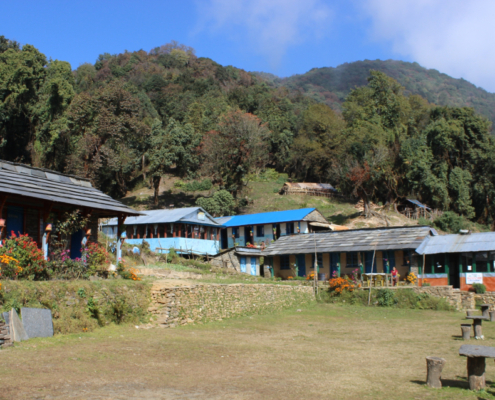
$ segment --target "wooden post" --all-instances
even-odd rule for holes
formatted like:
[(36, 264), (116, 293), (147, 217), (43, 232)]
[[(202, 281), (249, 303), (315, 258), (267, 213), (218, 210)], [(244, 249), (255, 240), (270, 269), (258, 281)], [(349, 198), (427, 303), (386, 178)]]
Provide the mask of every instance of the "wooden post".
[(463, 340), (470, 340), (471, 334), (471, 324), (461, 324), (461, 328), (462, 336)]
[(490, 317), (490, 321), (494, 322), (495, 320), (495, 311), (490, 311), (489, 313)]
[(427, 371), (427, 379), (426, 384), (433, 388), (442, 388), (441, 378), (441, 374), (446, 361), (445, 359), (437, 357), (426, 357)]
[(478, 391), (484, 389), (486, 384), (485, 379), (485, 357), (468, 357), (467, 362), (467, 369), (469, 385), (470, 390)]
[(7, 198), (8, 197), (4, 195), (0, 197), (0, 219), (4, 219), (4, 221), (3, 221), (5, 225), (0, 227), (0, 240), (4, 239), (3, 238), (4, 232), (6, 229), (6, 218), (3, 218), (3, 210), (6, 203)]

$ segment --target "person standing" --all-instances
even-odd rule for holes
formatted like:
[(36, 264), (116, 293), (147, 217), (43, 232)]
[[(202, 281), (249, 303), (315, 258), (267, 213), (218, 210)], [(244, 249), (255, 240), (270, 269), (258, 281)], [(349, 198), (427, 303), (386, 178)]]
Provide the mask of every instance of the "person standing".
[(399, 285), (398, 284), (398, 279), (399, 277), (398, 272), (395, 266), (394, 266), (391, 273), (392, 277), (392, 282), (393, 286)]

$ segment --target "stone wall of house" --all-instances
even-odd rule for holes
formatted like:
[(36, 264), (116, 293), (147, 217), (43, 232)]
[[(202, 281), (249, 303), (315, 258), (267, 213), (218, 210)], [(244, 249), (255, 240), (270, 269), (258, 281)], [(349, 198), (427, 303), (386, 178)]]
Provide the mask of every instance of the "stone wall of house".
[[(475, 303), (482, 304), (490, 304), (490, 310), (495, 310), (495, 292), (487, 292), (483, 294), (476, 294), (472, 292), (467, 292), (469, 293), (473, 296), (474, 300)], [(474, 308), (474, 304), (473, 307), (471, 308)]]
[(209, 263), (220, 268), (233, 269), (240, 272), (240, 263), (238, 258), (235, 254), (235, 249), (222, 253), (209, 259)]
[(152, 301), (148, 310), (152, 315), (154, 321), (160, 327), (173, 327), (193, 323), (205, 323), (209, 321), (220, 320), (233, 317), (257, 314), (265, 314), (310, 303), (315, 300), (312, 287), (300, 286), (257, 284), (234, 284), (224, 285), (212, 284), (208, 285), (202, 284), (187, 286), (165, 286), (156, 283), (151, 290)]

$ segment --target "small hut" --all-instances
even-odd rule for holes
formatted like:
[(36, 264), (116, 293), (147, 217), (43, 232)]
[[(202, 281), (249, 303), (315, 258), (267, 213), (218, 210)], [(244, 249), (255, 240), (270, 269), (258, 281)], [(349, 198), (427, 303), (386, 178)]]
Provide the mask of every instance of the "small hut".
[(336, 189), (330, 184), (322, 183), (296, 183), (286, 182), (281, 190), (281, 194), (287, 195), (298, 194), (308, 195), (312, 196), (329, 197), (334, 197), (337, 193)]

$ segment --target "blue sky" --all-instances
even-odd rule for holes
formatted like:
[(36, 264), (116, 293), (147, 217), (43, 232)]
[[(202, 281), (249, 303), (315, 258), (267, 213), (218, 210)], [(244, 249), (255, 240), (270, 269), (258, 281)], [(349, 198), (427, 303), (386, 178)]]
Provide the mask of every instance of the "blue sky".
[(281, 76), (303, 73), (315, 67), (332, 66), (363, 59), (398, 59), (418, 62), (425, 67), (437, 69), (457, 78), (462, 77), (491, 92), (495, 92), (495, 79), (493, 75), (495, 60), (495, 43), (492, 39), (492, 18), (495, 13), (495, 2), (488, 0), (469, 2), (462, 0), (449, 0), (447, 9), (443, 0), (234, 0), (130, 1), (126, 0), (46, 1), (4, 0), (0, 17), (0, 34), (25, 44), (32, 44), (49, 57), (69, 61), (74, 69), (83, 62), (94, 63), (98, 55), (105, 52), (114, 54), (127, 50), (148, 50), (174, 40), (195, 48), (198, 56), (208, 57), (224, 65), (232, 65), (250, 71), (265, 71)]

